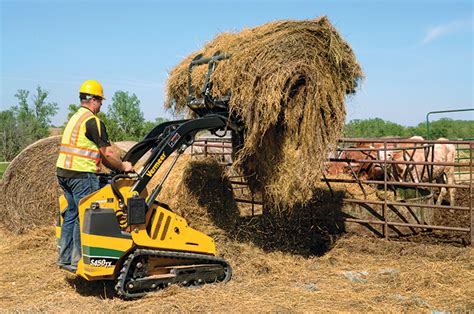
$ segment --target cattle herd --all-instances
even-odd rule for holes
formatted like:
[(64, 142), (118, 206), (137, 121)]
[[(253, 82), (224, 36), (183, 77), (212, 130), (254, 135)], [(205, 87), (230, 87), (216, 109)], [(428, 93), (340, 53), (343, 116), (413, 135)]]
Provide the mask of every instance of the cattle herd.
[[(401, 141), (379, 139), (375, 142), (354, 142), (348, 147), (338, 148), (336, 152), (331, 155), (325, 169), (325, 175), (333, 175), (348, 174), (362, 181), (377, 182), (382, 182), (387, 175), (387, 181), (396, 182), (429, 183), (437, 183), (449, 185), (455, 185), (455, 160), (456, 148), (454, 144), (446, 143), (447, 138), (440, 138), (434, 142), (425, 140), (420, 136), (415, 136)], [(210, 142), (194, 144), (191, 154), (196, 155), (211, 155), (224, 165), (232, 165), (232, 147), (229, 139), (215, 142), (208, 138)], [(451, 206), (455, 205), (456, 188), (451, 187), (441, 187), (436, 202), (437, 206), (443, 203), (449, 190), (449, 202)]]
[[(414, 136), (405, 141), (398, 142), (393, 141), (370, 143), (356, 143), (347, 148), (338, 149), (337, 153), (331, 157), (326, 169), (326, 175), (336, 175), (342, 173), (346, 173), (354, 176), (360, 180), (369, 181), (382, 181), (387, 175), (387, 181), (421, 183), (433, 182), (451, 185), (455, 184), (455, 169), (454, 165), (456, 148), (454, 144), (442, 143), (448, 139), (440, 138), (434, 143), (426, 143), (422, 137)], [(436, 202), (440, 206), (448, 191), (447, 187), (442, 187)], [(449, 187), (450, 205), (455, 206), (455, 187)]]

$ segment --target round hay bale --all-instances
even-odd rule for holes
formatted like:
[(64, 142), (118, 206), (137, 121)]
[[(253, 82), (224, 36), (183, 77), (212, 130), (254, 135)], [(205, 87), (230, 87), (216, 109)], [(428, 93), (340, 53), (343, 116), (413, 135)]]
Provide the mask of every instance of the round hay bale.
[[(58, 156), (61, 136), (52, 136), (38, 141), (25, 148), (18, 156), (13, 159), (6, 170), (0, 183), (0, 191), (2, 191), (2, 198), (0, 198), (0, 221), (5, 228), (16, 233), (20, 233), (40, 226), (51, 225), (55, 222), (58, 209), (58, 198), (63, 193), (58, 184), (56, 174), (56, 163)], [(124, 155), (124, 152), (119, 148), (124, 146), (119, 142), (112, 145), (119, 154)], [(100, 166), (104, 172), (108, 170), (105, 166)]]
[(38, 141), (30, 145), (11, 161), (0, 183), (0, 189), (2, 192), (2, 198), (0, 198), (0, 221), (6, 229), (18, 233), (41, 226), (54, 223), (58, 205), (58, 198), (61, 192), (56, 176), (56, 160), (58, 155), (61, 136), (53, 136)]
[[(230, 95), (229, 110), (241, 119), (245, 127), (244, 142), (237, 153), (236, 165), (244, 175), (251, 176), (250, 184), (254, 191), (263, 191), (269, 208), (280, 209), (289, 208), (309, 202), (315, 195), (315, 183), (320, 180), (323, 164), (342, 132), (345, 120), (345, 97), (354, 93), (364, 75), (349, 44), (345, 42), (325, 16), (313, 20), (272, 22), (236, 33), (224, 33), (219, 35), (198, 51), (190, 55), (171, 71), (167, 84), (167, 98), (164, 106), (179, 116), (187, 112), (188, 78), (188, 67), (192, 59), (200, 54), (207, 58), (218, 52), (230, 54), (230, 58), (219, 62), (212, 76), (212, 95), (217, 96)], [(198, 66), (193, 71), (193, 84), (197, 91), (203, 86), (207, 66)]]

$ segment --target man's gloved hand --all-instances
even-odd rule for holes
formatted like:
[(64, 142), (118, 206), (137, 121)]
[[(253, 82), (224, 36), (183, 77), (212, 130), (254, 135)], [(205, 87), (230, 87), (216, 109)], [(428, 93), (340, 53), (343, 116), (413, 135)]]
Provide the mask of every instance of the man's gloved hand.
[(131, 163), (126, 161), (127, 162), (122, 162), (122, 169), (120, 169), (124, 172), (132, 172), (134, 171), (133, 166)]

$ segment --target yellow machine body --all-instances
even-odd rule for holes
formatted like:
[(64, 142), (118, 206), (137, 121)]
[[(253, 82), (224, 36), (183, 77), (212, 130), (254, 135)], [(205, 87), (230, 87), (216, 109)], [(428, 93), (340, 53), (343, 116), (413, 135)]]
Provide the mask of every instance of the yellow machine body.
[[(128, 253), (137, 248), (178, 252), (189, 252), (214, 256), (217, 254), (215, 245), (212, 238), (188, 226), (187, 221), (170, 210), (156, 203), (147, 210), (145, 224), (129, 225), (110, 184), (81, 199), (79, 206), (79, 216), (81, 235), (82, 256), (78, 264), (76, 274), (88, 280), (114, 279)], [(132, 197), (131, 189), (135, 181), (131, 179), (120, 179), (116, 184), (125, 200)], [(59, 244), (62, 220), (61, 215), (59, 215), (56, 231), (56, 236)], [(61, 213), (67, 206), (66, 199), (62, 196), (59, 201)], [(151, 260), (151, 268), (160, 265), (160, 260)]]

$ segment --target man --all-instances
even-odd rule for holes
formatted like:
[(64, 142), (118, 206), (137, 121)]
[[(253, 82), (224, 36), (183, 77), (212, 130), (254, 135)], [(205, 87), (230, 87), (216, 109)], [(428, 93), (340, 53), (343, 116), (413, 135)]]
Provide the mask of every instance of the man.
[(61, 230), (58, 265), (72, 271), (77, 270), (77, 264), (81, 257), (80, 228), (78, 214), (78, 204), (80, 199), (99, 189), (99, 182), (95, 173), (99, 171), (99, 165), (101, 161), (109, 168), (130, 173), (133, 169), (131, 162), (122, 162), (119, 155), (114, 152), (109, 141), (105, 126), (96, 115), (100, 110), (104, 98), (103, 89), (100, 83), (94, 80), (87, 80), (81, 86), (79, 95), (81, 104), (81, 108), (73, 115), (67, 124), (62, 137), (60, 151), (56, 166), (59, 184), (63, 190), (69, 207), (63, 212), (63, 222)]

